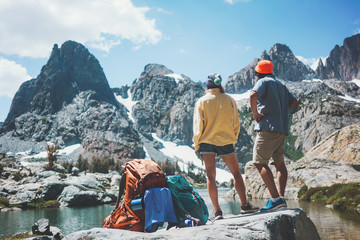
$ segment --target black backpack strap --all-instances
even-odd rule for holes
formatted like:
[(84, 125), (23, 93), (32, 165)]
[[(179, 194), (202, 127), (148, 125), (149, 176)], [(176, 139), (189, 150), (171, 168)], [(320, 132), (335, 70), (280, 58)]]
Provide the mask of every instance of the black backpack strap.
[(119, 186), (119, 191), (117, 200), (116, 205), (116, 210), (119, 206), (120, 202), (122, 195), (123, 195), (126, 188), (126, 173), (125, 171), (121, 178)]
[(176, 201), (173, 200), (173, 204), (176, 212), (181, 213), (185, 216), (185, 218), (196, 222), (199, 223), (200, 221), (200, 220), (194, 217), (192, 217), (190, 213), (185, 209), (179, 206)]

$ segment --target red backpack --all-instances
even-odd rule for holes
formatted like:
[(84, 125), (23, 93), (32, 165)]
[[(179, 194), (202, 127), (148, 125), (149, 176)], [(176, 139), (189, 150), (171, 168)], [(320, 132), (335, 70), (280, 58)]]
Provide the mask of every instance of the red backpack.
[[(133, 231), (144, 231), (145, 219), (145, 214), (144, 209), (133, 211), (131, 208), (131, 201), (137, 198), (141, 198), (144, 196), (145, 190), (152, 188), (160, 188), (165, 187), (166, 183), (165, 175), (158, 164), (151, 160), (138, 159), (140, 160), (133, 160), (127, 163), (124, 169), (124, 174), (123, 174), (120, 182), (118, 199), (116, 204), (116, 208), (104, 221), (103, 228), (110, 228), (125, 229)], [(120, 199), (123, 193), (125, 189), (125, 195), (120, 206)]]

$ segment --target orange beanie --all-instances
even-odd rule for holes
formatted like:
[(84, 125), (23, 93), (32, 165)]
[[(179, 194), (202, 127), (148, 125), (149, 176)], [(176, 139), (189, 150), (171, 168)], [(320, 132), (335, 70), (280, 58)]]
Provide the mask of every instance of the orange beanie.
[(272, 74), (273, 72), (273, 65), (271, 61), (267, 60), (263, 60), (259, 61), (255, 69), (256, 72), (264, 74)]

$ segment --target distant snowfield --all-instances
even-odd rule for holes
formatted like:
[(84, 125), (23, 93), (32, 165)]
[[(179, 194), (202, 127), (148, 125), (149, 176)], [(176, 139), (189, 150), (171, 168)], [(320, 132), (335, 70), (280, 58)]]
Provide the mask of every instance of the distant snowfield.
[(323, 82), (323, 80), (319, 79), (312, 79), (310, 80), (302, 80), (302, 82), (306, 82), (310, 83), (317, 82)]
[(251, 90), (249, 90), (245, 92), (240, 94), (232, 94), (226, 93), (229, 95), (233, 98), (234, 98), (235, 101), (239, 101), (244, 99), (248, 99), (250, 98), (250, 94)]
[[(155, 139), (163, 144), (164, 148), (160, 149), (160, 150), (163, 154), (172, 158), (176, 158), (180, 160), (178, 162), (180, 169), (187, 169), (189, 163), (192, 163), (197, 167), (205, 170), (205, 165), (202, 165), (201, 160), (199, 160), (195, 154), (194, 149), (188, 146), (184, 145), (178, 145), (174, 143), (169, 141), (165, 141), (157, 137), (155, 133), (152, 134), (152, 135), (154, 139)], [(218, 168), (216, 168), (216, 180), (221, 183), (224, 182), (228, 182), (233, 178), (232, 174), (228, 172), (225, 170)]]
[[(81, 144), (76, 144), (66, 147), (63, 149), (58, 150), (58, 154), (61, 155), (69, 155), (75, 151), (76, 150), (80, 148), (81, 148)], [(46, 151), (33, 155), (29, 155), (25, 152), (20, 152), (16, 154), (24, 157), (21, 158), (23, 159), (40, 158), (47, 158), (47, 151)]]

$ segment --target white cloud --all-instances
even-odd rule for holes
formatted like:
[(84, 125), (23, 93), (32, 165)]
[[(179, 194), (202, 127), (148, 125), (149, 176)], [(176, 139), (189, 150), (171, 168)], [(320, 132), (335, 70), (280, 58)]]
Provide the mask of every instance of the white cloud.
[(161, 13), (166, 14), (172, 15), (173, 13), (173, 12), (166, 10), (162, 8), (157, 8), (156, 11)]
[(189, 52), (188, 51), (184, 49), (181, 49), (179, 50), (181, 54), (189, 54)]
[(296, 56), (298, 59), (306, 65), (307, 65), (314, 70), (316, 70), (317, 67), (320, 59), (322, 59), (322, 61), (325, 65), (325, 61), (327, 57), (313, 58), (305, 58), (301, 56)]
[(0, 96), (4, 96), (13, 97), (15, 93), (19, 88), (22, 83), (27, 80), (31, 79), (31, 76), (28, 75), (26, 68), (25, 68), (21, 65), (16, 63), (16, 62), (8, 60), (4, 58), (0, 57)]
[(235, 4), (237, 2), (249, 2), (253, 0), (226, 0), (224, 1), (232, 5), (233, 4)]
[(247, 51), (248, 51), (253, 47), (249, 46), (246, 46), (245, 49)]
[(0, 1), (0, 31), (2, 36), (0, 39), (0, 52), (6, 54), (33, 57), (48, 57), (54, 43), (61, 44), (67, 40), (73, 40), (107, 52), (113, 47), (121, 43), (122, 40), (128, 40), (132, 42), (136, 45), (155, 44), (162, 38), (162, 33), (156, 28), (154, 19), (148, 19), (145, 15), (150, 9), (146, 7), (135, 7), (130, 0), (45, 0), (30, 1), (28, 0), (12, 0), (10, 1)]

